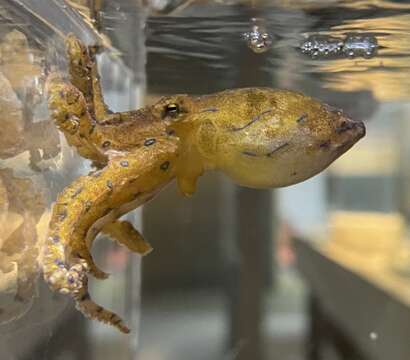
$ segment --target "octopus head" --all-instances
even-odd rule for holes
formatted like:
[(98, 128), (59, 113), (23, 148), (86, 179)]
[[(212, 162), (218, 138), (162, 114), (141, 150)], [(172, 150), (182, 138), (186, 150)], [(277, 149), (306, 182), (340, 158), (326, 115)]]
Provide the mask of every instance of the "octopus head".
[(196, 162), (200, 158), (205, 167), (222, 171), (238, 183), (245, 186), (259, 188), (281, 187), (297, 183), (307, 179), (320, 172), (350, 148), (366, 134), (363, 122), (351, 120), (341, 111), (297, 92), (264, 88), (246, 88), (226, 91), (201, 97), (179, 96), (164, 101), (165, 116), (173, 119), (170, 125), (183, 140), (186, 147), (186, 154), (196, 153)]

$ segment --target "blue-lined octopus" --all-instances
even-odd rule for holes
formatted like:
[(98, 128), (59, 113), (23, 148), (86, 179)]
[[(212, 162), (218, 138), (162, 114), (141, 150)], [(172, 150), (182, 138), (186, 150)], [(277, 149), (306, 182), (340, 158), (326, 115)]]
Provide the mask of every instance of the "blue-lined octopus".
[(87, 289), (87, 274), (103, 280), (107, 275), (94, 264), (90, 251), (93, 241), (100, 232), (106, 233), (133, 252), (147, 254), (152, 248), (129, 222), (117, 220), (123, 215), (150, 200), (175, 178), (183, 195), (194, 194), (198, 178), (207, 170), (222, 171), (240, 185), (256, 188), (282, 187), (300, 182), (320, 172), (365, 135), (364, 123), (351, 120), (339, 110), (297, 92), (264, 88), (240, 88), (203, 96), (176, 95), (161, 98), (156, 104), (133, 111), (114, 113), (109, 110), (103, 100), (95, 58), (95, 48), (84, 46), (74, 35), (68, 35), (66, 42), (69, 65), (69, 82), (56, 74), (50, 75), (48, 82), (49, 105), (53, 119), (68, 141), (84, 157), (93, 161), (96, 170), (76, 180), (59, 195), (54, 205), (42, 261), (44, 277), (52, 289), (71, 296), (82, 313), (90, 318), (111, 324), (126, 334), (129, 330), (120, 317), (93, 302)]

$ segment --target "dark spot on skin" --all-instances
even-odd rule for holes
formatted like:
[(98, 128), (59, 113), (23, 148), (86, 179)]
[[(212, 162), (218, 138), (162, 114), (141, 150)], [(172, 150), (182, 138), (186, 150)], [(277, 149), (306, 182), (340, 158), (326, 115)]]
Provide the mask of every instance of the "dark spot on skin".
[(165, 171), (169, 168), (170, 164), (170, 163), (171, 162), (167, 161), (165, 162), (160, 165), (160, 169), (164, 171)]
[(290, 175), (295, 176), (297, 175), (297, 172), (294, 172)]
[(248, 151), (243, 151), (242, 154), (247, 156), (256, 157), (257, 155), (258, 154)]
[(173, 129), (167, 129), (166, 132), (167, 135), (170, 136), (174, 135), (175, 134), (175, 130)]
[(84, 259), (84, 257), (78, 252), (76, 252), (72, 255), (75, 257), (80, 259)]
[(103, 124), (106, 125), (118, 125), (124, 122), (124, 120), (119, 113), (114, 115), (111, 111), (110, 114), (113, 115), (109, 118), (105, 120)]
[(157, 139), (152, 138), (150, 139), (145, 140), (144, 145), (145, 146), (150, 146), (154, 144), (155, 144), (156, 140)]
[(83, 190), (83, 187), (78, 188), (76, 191), (75, 191), (71, 197), (73, 199), (77, 197)]
[(248, 127), (259, 120), (265, 115), (272, 112), (274, 110), (270, 109), (272, 110), (267, 110), (253, 117), (248, 123), (241, 127), (237, 128), (233, 128), (230, 130), (235, 131), (239, 131), (244, 129)]
[(308, 114), (306, 113), (303, 114), (295, 121), (299, 124), (303, 124), (307, 118), (308, 116)]
[(111, 180), (107, 180), (106, 185), (110, 190), (111, 192), (113, 189), (113, 184)]
[(214, 112), (218, 112), (219, 110), (216, 108), (209, 108), (207, 109), (202, 110), (198, 113)]
[(94, 132), (96, 125), (94, 124), (92, 124), (92, 126), (89, 131), (89, 135), (90, 135)]
[(120, 165), (123, 167), (128, 167), (129, 166), (129, 162), (126, 160), (122, 160), (121, 162), (120, 160)]
[(355, 124), (352, 122), (342, 121), (342, 122), (338, 128), (336, 128), (336, 132), (337, 134), (341, 134), (342, 133), (350, 130), (355, 128)]
[[(109, 214), (113, 209), (112, 208), (108, 208), (104, 211), (104, 215), (102, 216), (105, 216)], [(97, 230), (99, 229), (95, 228), (93, 229)]]
[(104, 143), (103, 141), (102, 147), (104, 148), (108, 148), (111, 144), (111, 142), (109, 141), (105, 141)]
[(57, 235), (55, 235), (51, 237), (51, 241), (56, 244), (60, 242), (60, 237)]
[(90, 295), (87, 293), (85, 293), (80, 299), (81, 303), (83, 301), (90, 300)]
[(327, 149), (329, 148), (331, 142), (332, 141), (328, 140), (324, 142), (319, 145), (320, 148)]
[(284, 143), (276, 148), (270, 152), (266, 154), (267, 157), (271, 157), (273, 154), (286, 147), (290, 144), (286, 142), (287, 143)]

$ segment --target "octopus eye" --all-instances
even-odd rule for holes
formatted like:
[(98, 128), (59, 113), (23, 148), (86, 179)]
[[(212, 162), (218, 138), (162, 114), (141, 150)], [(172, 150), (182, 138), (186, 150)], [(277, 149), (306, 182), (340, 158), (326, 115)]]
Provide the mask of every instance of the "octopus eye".
[(176, 117), (179, 113), (180, 110), (178, 104), (172, 103), (170, 104), (168, 104), (165, 108), (165, 116)]

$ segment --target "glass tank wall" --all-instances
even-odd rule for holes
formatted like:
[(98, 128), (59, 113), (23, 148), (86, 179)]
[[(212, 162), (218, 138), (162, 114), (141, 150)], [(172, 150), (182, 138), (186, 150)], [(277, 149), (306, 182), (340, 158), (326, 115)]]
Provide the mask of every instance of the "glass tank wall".
[[(50, 0), (44, 1), (0, 0), (0, 360), (29, 359), (68, 359), (209, 360), (325, 359), (406, 360), (410, 358), (410, 245), (407, 237), (410, 212), (409, 157), (409, 20), (410, 3), (403, 1), (305, 1), (145, 0)], [(122, 220), (134, 225), (155, 249), (144, 258), (113, 241), (110, 235), (100, 234), (92, 248), (95, 263), (111, 276), (103, 281), (90, 276), (90, 295), (97, 303), (119, 314), (131, 329), (129, 335), (80, 314), (70, 297), (50, 290), (41, 273), (47, 241), (60, 241), (49, 235), (53, 205), (66, 187), (81, 176), (99, 176), (98, 164), (89, 160), (62, 128), (78, 130), (82, 118), (68, 117), (58, 127), (49, 104), (51, 72), (70, 77), (65, 41), (70, 32), (95, 51), (104, 99), (113, 112), (128, 112), (176, 94), (196, 96), (239, 87), (263, 87), (287, 89), (303, 93), (344, 112), (350, 118), (366, 122), (366, 136), (325, 171), (303, 183), (279, 189), (253, 189), (239, 186), (219, 172), (208, 172), (199, 179), (195, 195), (184, 198), (174, 181), (143, 207), (124, 215)], [(82, 73), (79, 80), (94, 85), (95, 73)], [(115, 114), (107, 112), (108, 129), (115, 133)], [(82, 191), (70, 193), (73, 200)], [(125, 172), (129, 163), (120, 163)], [(127, 141), (133, 142), (130, 129)], [(75, 234), (75, 225), (67, 231)]]

